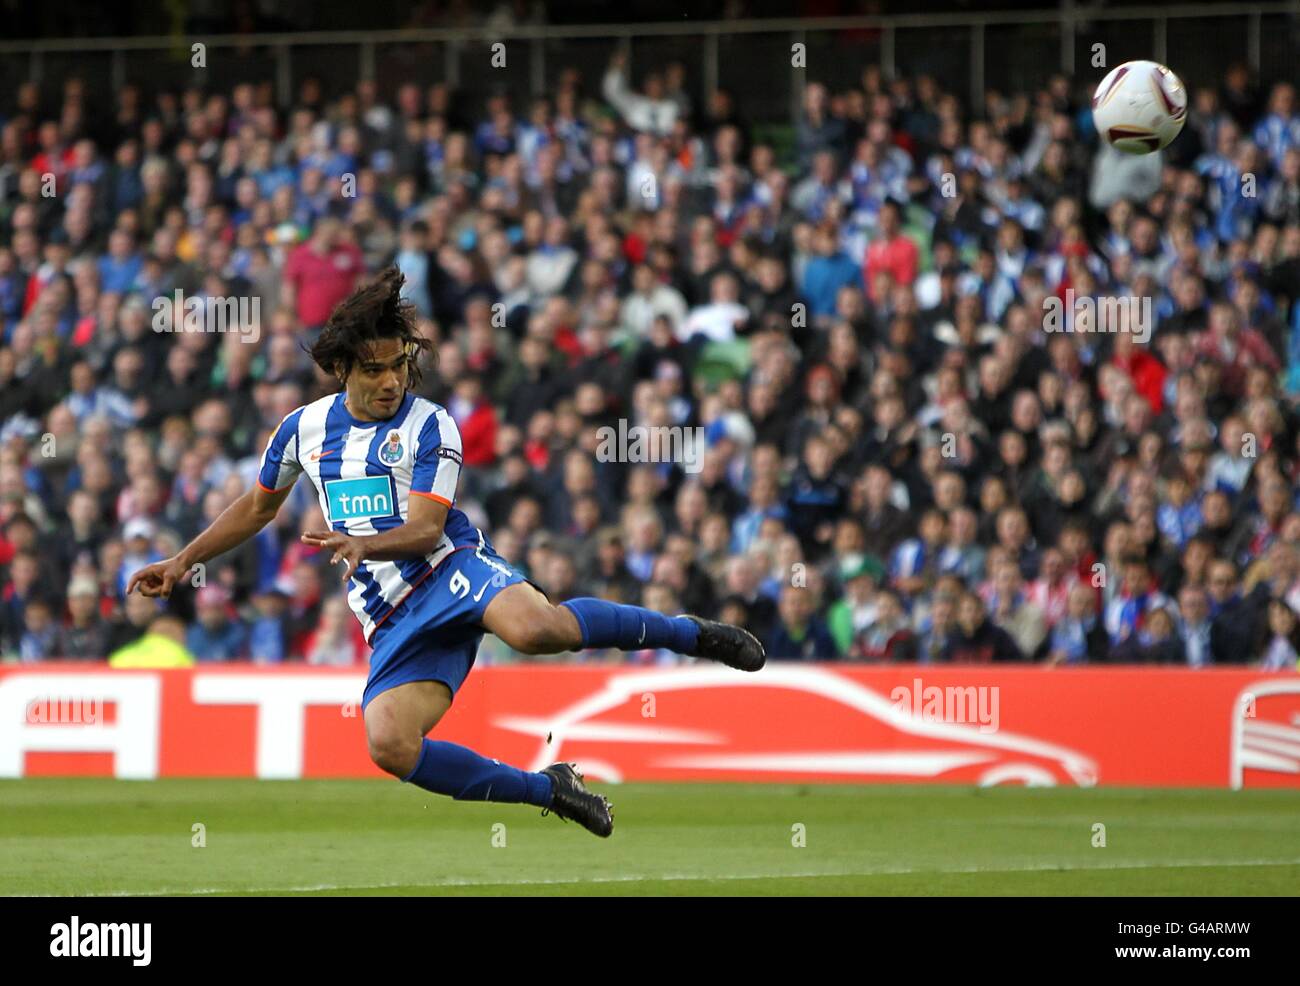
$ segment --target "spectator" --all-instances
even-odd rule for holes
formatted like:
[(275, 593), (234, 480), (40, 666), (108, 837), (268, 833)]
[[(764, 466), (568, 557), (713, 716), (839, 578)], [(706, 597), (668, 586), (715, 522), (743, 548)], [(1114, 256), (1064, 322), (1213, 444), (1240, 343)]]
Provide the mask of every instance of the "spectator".
[(289, 598), (283, 590), (273, 586), (263, 592), (257, 593), (252, 600), (256, 616), (249, 625), (248, 642), (249, 659), (259, 663), (281, 663), (287, 659), (287, 621), (286, 614)]
[(350, 666), (363, 662), (366, 651), (365, 642), (360, 633), (360, 627), (342, 598), (334, 597), (325, 602), (322, 608), (320, 625), (309, 637), (305, 647), (307, 663), (311, 665)]
[(646, 77), (643, 91), (639, 93), (631, 90), (627, 83), (625, 74), (626, 58), (621, 52), (611, 59), (602, 83), (602, 92), (606, 100), (618, 110), (632, 129), (651, 133), (660, 136), (665, 136), (672, 131), (679, 112), (679, 104), (665, 93), (663, 77), (659, 72), (651, 72)]
[(847, 286), (860, 287), (862, 283), (860, 271), (849, 257), (838, 248), (832, 227), (823, 225), (812, 234), (811, 243), (813, 254), (806, 265), (800, 287), (800, 294), (807, 299), (808, 313), (814, 322), (827, 319), (834, 314), (840, 289)]
[(772, 599), (759, 592), (759, 571), (751, 554), (732, 556), (725, 569), (724, 590), (728, 595), (737, 599), (748, 608), (749, 620), (745, 627), (762, 641), (768, 639), (776, 619), (777, 608)]
[(926, 593), (932, 587), (940, 569), (942, 548), (947, 530), (946, 518), (940, 510), (930, 509), (922, 513), (919, 524), (919, 536), (905, 541), (895, 551), (890, 568), (891, 581), (911, 597)]
[(1108, 605), (1105, 614), (1105, 623), (1112, 645), (1116, 646), (1135, 634), (1143, 628), (1147, 614), (1151, 611), (1167, 604), (1167, 598), (1156, 589), (1146, 560), (1139, 555), (1131, 555), (1122, 560), (1122, 578), (1118, 592)]
[(147, 631), (149, 626), (162, 612), (162, 601), (139, 594), (133, 594), (126, 597), (124, 604), (115, 611), (109, 623), (107, 650), (110, 655), (119, 650), (139, 640)]
[(981, 664), (1023, 661), (1024, 657), (1014, 640), (1007, 632), (993, 623), (988, 617), (983, 602), (975, 592), (967, 592), (961, 598), (958, 605), (958, 633), (954, 635), (945, 658), (945, 662), (963, 664), (972, 663)]
[(774, 479), (765, 476), (756, 478), (750, 487), (748, 507), (736, 517), (732, 526), (731, 550), (738, 554), (747, 552), (753, 543), (765, 521), (774, 520), (784, 525), (788, 519), (787, 507), (779, 501), (780, 488)]
[(109, 639), (108, 628), (99, 611), (101, 593), (97, 583), (93, 578), (81, 577), (72, 579), (67, 590), (67, 599), (69, 618), (59, 629), (54, 650), (60, 659), (96, 661), (107, 659), (109, 652), (108, 643)]
[(627, 567), (623, 539), (618, 528), (603, 528), (596, 533), (597, 548), (594, 571), (586, 577), (598, 597), (626, 603), (633, 603), (640, 596), (640, 584)]
[(872, 662), (906, 663), (917, 660), (917, 645), (915, 635), (903, 610), (898, 595), (890, 590), (883, 590), (876, 595), (876, 617), (856, 638), (853, 656)]
[(1049, 626), (1042, 609), (1029, 599), (1019, 568), (1013, 561), (1008, 560), (995, 568), (992, 589), (988, 602), (990, 617), (995, 624), (1010, 634), (1020, 652), (1031, 659), (1035, 658), (1048, 633)]
[(1209, 618), (1209, 604), (1207, 595), (1203, 587), (1188, 584), (1179, 591), (1178, 600), (1179, 617), (1178, 629), (1187, 663), (1190, 667), (1206, 667), (1213, 663), (1211, 640), (1211, 622)]
[(839, 565), (839, 575), (845, 594), (828, 608), (827, 623), (828, 629), (835, 641), (838, 655), (844, 657), (849, 655), (855, 639), (877, 620), (877, 589), (884, 575), (884, 568), (880, 561), (869, 555), (854, 555), (842, 558)]
[(958, 621), (959, 596), (951, 592), (936, 592), (925, 624), (921, 627), (916, 650), (916, 659), (925, 664), (939, 663), (949, 659), (951, 649), (960, 632)]
[(495, 460), (496, 436), (498, 425), (497, 413), (485, 394), (482, 378), (472, 374), (461, 377), (456, 383), (453, 396), (446, 406), (456, 423), (461, 434), (463, 465), (470, 467), (483, 467), (492, 465)]
[(1211, 652), (1215, 664), (1241, 664), (1248, 660), (1263, 620), (1269, 595), (1267, 584), (1260, 583), (1250, 594), (1242, 595), (1235, 567), (1230, 561), (1220, 560), (1211, 564), (1208, 581), (1212, 617), (1211, 634)]
[(319, 624), (322, 601), (321, 576), (316, 566), (310, 560), (301, 560), (293, 568), (283, 587), (290, 597), (286, 615), (289, 653), (296, 655), (305, 655), (305, 642)]
[(739, 300), (740, 294), (739, 285), (734, 275), (726, 271), (718, 273), (711, 278), (709, 286), (709, 301), (690, 310), (679, 329), (678, 338), (685, 342), (730, 342), (743, 330), (750, 316), (748, 310)]
[(1182, 642), (1176, 631), (1174, 618), (1167, 606), (1158, 606), (1148, 613), (1142, 627), (1113, 648), (1110, 657), (1114, 663), (1141, 664), (1183, 665), (1187, 662)]
[(634, 338), (650, 337), (652, 324), (657, 317), (665, 317), (675, 336), (677, 326), (683, 322), (687, 314), (686, 303), (680, 292), (670, 285), (662, 283), (648, 264), (641, 264), (633, 269), (632, 291), (621, 305), (621, 323), (625, 331)]
[(777, 619), (765, 645), (770, 658), (778, 660), (833, 660), (837, 655), (835, 644), (823, 622), (815, 616), (812, 597), (806, 588), (787, 585), (780, 593)]
[(194, 657), (185, 648), (186, 632), (184, 622), (177, 617), (164, 615), (150, 621), (146, 632), (138, 639), (114, 651), (109, 657), (109, 665), (114, 668), (125, 669), (152, 669), (190, 667), (194, 665)]
[(878, 214), (880, 237), (868, 247), (862, 281), (868, 286), (870, 299), (877, 304), (883, 300), (879, 295), (876, 286), (879, 282), (876, 275), (883, 272), (888, 274), (892, 284), (910, 287), (916, 279), (919, 265), (919, 253), (916, 245), (902, 233), (902, 209), (896, 201), (885, 201)]
[(1268, 627), (1267, 642), (1263, 650), (1259, 665), (1262, 670), (1277, 671), (1300, 671), (1300, 655), (1297, 650), (1300, 645), (1300, 623), (1294, 610), (1282, 599), (1270, 599), (1268, 606)]
[(217, 586), (208, 586), (199, 590), (196, 599), (197, 622), (190, 627), (186, 635), (186, 647), (199, 662), (217, 662), (244, 659), (247, 655), (247, 628), (241, 619), (231, 614), (231, 602), (229, 594), (226, 590)]
[(1066, 614), (1070, 592), (1079, 581), (1077, 574), (1067, 568), (1064, 554), (1059, 548), (1049, 548), (1043, 555), (1039, 576), (1027, 586), (1026, 597), (1029, 602), (1040, 610), (1048, 630), (1055, 626), (1056, 622)]
[(834, 521), (841, 513), (847, 498), (843, 488), (833, 472), (834, 452), (826, 440), (813, 434), (803, 447), (802, 459), (790, 482), (786, 503), (787, 525), (804, 544), (823, 550), (830, 538)]
[(1097, 598), (1095, 592), (1083, 584), (1076, 583), (1069, 589), (1066, 611), (1052, 627), (1047, 646), (1047, 661), (1052, 665), (1105, 662), (1108, 658), (1109, 640), (1105, 628), (1097, 615)]
[(19, 642), (19, 659), (25, 662), (31, 662), (47, 660), (57, 656), (56, 652), (58, 628), (51, 605), (44, 598), (33, 598), (23, 610), (23, 630)]
[(0, 590), (0, 637), (4, 642), (2, 650), (6, 654), (19, 654), (22, 637), (27, 632), (26, 609), (34, 601), (44, 598), (39, 582), (39, 563), (35, 555), (28, 552), (15, 553), (8, 567), (9, 577)]
[(309, 240), (292, 251), (285, 265), (281, 302), (292, 308), (303, 327), (308, 331), (322, 327), (336, 304), (341, 301), (352, 291), (364, 269), (364, 261), (360, 251), (354, 243), (345, 240), (343, 226), (336, 218), (325, 216), (318, 221)]
[(123, 526), (123, 538), (126, 548), (126, 553), (123, 557), (117, 580), (117, 593), (123, 595), (131, 575), (140, 568), (160, 560), (164, 557), (152, 544), (156, 529), (153, 521), (146, 517), (134, 517)]
[(887, 468), (871, 465), (863, 473), (864, 521), (866, 532), (866, 549), (874, 555), (888, 554), (906, 536), (911, 526), (906, 512), (892, 502), (891, 478)]

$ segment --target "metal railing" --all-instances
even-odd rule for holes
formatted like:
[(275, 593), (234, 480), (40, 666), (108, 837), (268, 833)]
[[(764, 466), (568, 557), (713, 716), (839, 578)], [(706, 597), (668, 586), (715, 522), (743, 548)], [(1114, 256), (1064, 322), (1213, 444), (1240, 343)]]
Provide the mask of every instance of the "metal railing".
[[(293, 99), (295, 76), (313, 75), (338, 88), (360, 79), (450, 83), (472, 98), (500, 88), (522, 98), (544, 95), (560, 66), (573, 64), (597, 79), (613, 44), (636, 58), (632, 70), (674, 59), (685, 61), (701, 94), (723, 85), (735, 93), (747, 118), (769, 122), (793, 119), (804, 84), (813, 79), (842, 84), (856, 80), (865, 64), (878, 64), (887, 75), (926, 70), (951, 87), (968, 92), (973, 107), (979, 111), (987, 87), (1038, 85), (1054, 72), (1093, 71), (1093, 44), (1108, 46), (1106, 65), (1141, 56), (1172, 64), (1190, 84), (1212, 84), (1229, 62), (1242, 61), (1264, 77), (1300, 79), (1300, 0), (1086, 9), (1066, 0), (1056, 9), (1028, 11), (606, 25), (531, 25), (397, 30), (0, 41), (0, 84), (24, 78), (44, 83), (72, 74), (93, 75), (95, 82), (116, 89), (132, 78), (143, 83), (208, 86), (271, 79), (280, 106)], [(190, 45), (200, 41), (210, 54), (206, 68), (189, 69)], [(505, 44), (507, 69), (490, 68), (491, 45)], [(805, 45), (806, 67), (797, 67), (791, 53), (795, 44)], [(526, 69), (515, 70), (516, 43), (524, 46)], [(767, 73), (757, 69), (772, 61), (783, 67)]]

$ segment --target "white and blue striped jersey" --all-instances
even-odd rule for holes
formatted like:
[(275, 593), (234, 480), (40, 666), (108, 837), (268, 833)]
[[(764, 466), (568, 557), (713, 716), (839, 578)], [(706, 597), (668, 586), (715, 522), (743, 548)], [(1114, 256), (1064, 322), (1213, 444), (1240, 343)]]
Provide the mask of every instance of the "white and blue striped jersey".
[(304, 472), (315, 485), (322, 511), (331, 529), (357, 536), (375, 535), (406, 522), (410, 494), (430, 497), (450, 507), (442, 539), (434, 551), (424, 557), (394, 561), (362, 561), (350, 579), (348, 602), (363, 628), (367, 641), (405, 596), (457, 548), (483, 545), (482, 534), (454, 504), (463, 455), (459, 430), (449, 413), (440, 405), (407, 392), (394, 416), (382, 422), (358, 421), (345, 407), (344, 391), (295, 409), (277, 426), (262, 457), (257, 482), (267, 492), (282, 492)]

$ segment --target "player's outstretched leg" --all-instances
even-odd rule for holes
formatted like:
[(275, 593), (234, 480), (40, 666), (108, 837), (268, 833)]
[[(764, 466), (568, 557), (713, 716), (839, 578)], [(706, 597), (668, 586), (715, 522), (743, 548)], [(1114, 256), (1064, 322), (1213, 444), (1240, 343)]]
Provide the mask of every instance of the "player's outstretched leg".
[(461, 745), (425, 738), (451, 705), (452, 697), (447, 685), (437, 681), (416, 681), (377, 694), (366, 707), (364, 714), (371, 759), (386, 772), (431, 792), (465, 800), (531, 804), (578, 823), (598, 835), (609, 836), (613, 827), (611, 807), (605, 798), (587, 791), (580, 775), (568, 765), (558, 764), (539, 772), (526, 771), (483, 756)]
[(687, 655), (704, 657), (744, 671), (759, 671), (765, 664), (765, 650), (753, 635), (741, 628), (692, 616), (670, 617), (649, 609), (592, 598), (576, 598), (555, 606), (531, 584), (519, 583), (502, 590), (487, 607), (481, 624), (516, 650), (529, 654), (548, 654), (588, 648), (615, 648), (626, 650), (663, 647)]

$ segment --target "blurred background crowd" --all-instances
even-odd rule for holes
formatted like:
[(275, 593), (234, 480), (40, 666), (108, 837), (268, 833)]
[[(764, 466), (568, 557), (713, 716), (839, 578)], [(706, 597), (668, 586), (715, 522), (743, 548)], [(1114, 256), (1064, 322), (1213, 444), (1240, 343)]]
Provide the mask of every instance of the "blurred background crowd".
[[(794, 127), (752, 127), (727, 89), (704, 90), (689, 62), (632, 65), (615, 50), (601, 74), (564, 69), (546, 98), (462, 99), (450, 85), (302, 82), (284, 105), (269, 81), (170, 89), (131, 83), (97, 92), (75, 75), (0, 93), (0, 653), (6, 660), (230, 661), (362, 664), (368, 653), (328, 557), (299, 543), (299, 532), (323, 525), (314, 491), (302, 480), (273, 524), (165, 602), (122, 594), (132, 570), (174, 553), (252, 484), (271, 429), (292, 409), (338, 388), (304, 354), (332, 307), (363, 279), (395, 262), (434, 349), (418, 393), (446, 406), (461, 428), (465, 463), (458, 505), (554, 601), (588, 594), (747, 625), (779, 660), (1296, 665), (1300, 603), (1300, 119), (1294, 86), (1234, 67), (1219, 79), (1176, 65), (1189, 89), (1189, 122), (1168, 152), (1130, 159), (1100, 147), (1087, 112), (1092, 77), (1055, 77), (1039, 91), (984, 93), (983, 112), (931, 75), (887, 76), (867, 63), (853, 86), (823, 86), (812, 68)], [(703, 429), (701, 463), (602, 461), (599, 429), (625, 425)], [(1063, 332), (1045, 332), (1045, 302), (1072, 298), (1129, 298), (1151, 317), (1145, 333), (1070, 313)], [(221, 298), (249, 301), (237, 332), (154, 331), (179, 292), (211, 311)], [(587, 660), (674, 662), (672, 653), (582, 656)], [(514, 659), (490, 641), (483, 660)]]

